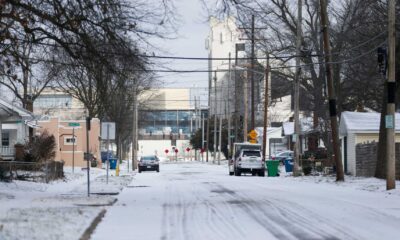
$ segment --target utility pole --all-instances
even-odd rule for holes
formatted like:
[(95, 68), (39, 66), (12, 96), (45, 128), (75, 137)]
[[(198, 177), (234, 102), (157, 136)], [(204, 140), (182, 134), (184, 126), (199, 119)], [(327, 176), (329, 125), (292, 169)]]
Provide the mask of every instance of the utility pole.
[(388, 11), (388, 68), (387, 91), (387, 114), (385, 117), (386, 122), (387, 142), (386, 155), (387, 159), (386, 170), (386, 182), (387, 190), (396, 189), (395, 174), (395, 111), (395, 94), (396, 90), (395, 69), (396, 33), (395, 27), (396, 0), (389, 0)]
[[(247, 75), (246, 75), (244, 80), (243, 83), (244, 108), (243, 128), (243, 142), (247, 142), (248, 120), (248, 98), (247, 89), (248, 91), (247, 82), (248, 80)], [(244, 73), (246, 74), (246, 72)]]
[(235, 127), (234, 131), (235, 135), (235, 139), (234, 137), (235, 142), (239, 142), (238, 138), (239, 132), (239, 115), (240, 117), (239, 110), (239, 92), (237, 71), (236, 67), (238, 63), (237, 61), (238, 57), (238, 46), (239, 45), (235, 44), (235, 58), (234, 75), (235, 79), (234, 84), (235, 84), (234, 107), (234, 115)]
[(269, 93), (269, 89), (268, 85), (269, 79), (269, 56), (267, 53), (267, 61), (265, 71), (265, 84), (264, 103), (264, 118), (263, 137), (263, 159), (265, 162), (266, 158), (267, 138), (267, 134), (268, 118), (268, 111)]
[(300, 58), (301, 50), (300, 52), (302, 37), (302, 0), (298, 0), (298, 10), (297, 27), (296, 50), (296, 71), (295, 75), (294, 94), (294, 127), (295, 133), (293, 137), (294, 145), (294, 155), (295, 159), (293, 176), (298, 176), (302, 174), (299, 169), (300, 157), (300, 133), (299, 110), (299, 102), (300, 80), (301, 71), (300, 62)]
[(89, 114), (89, 117), (86, 117), (86, 155), (85, 159), (87, 162), (87, 194), (89, 198), (90, 196), (90, 163), (91, 159), (89, 151), (89, 132), (91, 129), (91, 119), (92, 119)]
[(327, 7), (326, 0), (320, 0), (321, 12), (321, 23), (323, 32), (325, 61), (326, 67), (326, 72), (328, 92), (329, 102), (329, 108), (331, 124), (332, 137), (333, 143), (334, 155), (336, 166), (336, 181), (344, 181), (344, 175), (343, 166), (338, 133), (337, 107), (336, 104), (336, 95), (333, 80), (333, 75), (331, 63), (332, 61), (330, 46), (329, 38), (328, 23)]
[(217, 73), (215, 70), (214, 75), (214, 143), (213, 141), (214, 146), (213, 163), (215, 163), (216, 158), (217, 134), (217, 98)]
[(73, 140), (73, 144), (72, 159), (72, 173), (74, 173), (74, 167), (75, 163), (74, 165), (75, 159), (75, 148), (76, 142), (75, 131), (75, 127), (72, 127), (73, 131), (72, 132)]
[(255, 68), (254, 70), (255, 60), (255, 18), (253, 14), (252, 17), (251, 36), (251, 71), (248, 73), (252, 74), (250, 75), (251, 83), (251, 130), (254, 130), (255, 128), (255, 89), (254, 74)]
[(205, 122), (204, 118), (204, 114), (202, 112), (201, 118), (202, 116), (202, 145), (201, 143), (202, 149), (202, 154), (201, 152), (202, 157), (201, 155), (202, 162), (204, 161), (203, 157), (204, 145), (204, 125), (205, 127), (204, 120)]
[(222, 144), (221, 146), (222, 140), (222, 115), (220, 115), (219, 120), (219, 133), (218, 148), (219, 152), (218, 150), (218, 165), (220, 165), (221, 157), (221, 148)]
[(229, 73), (228, 83), (227, 98), (228, 96), (227, 105), (227, 110), (226, 115), (227, 113), (228, 129), (228, 135), (227, 133), (228, 139), (228, 143), (227, 147), (228, 151), (228, 159), (231, 154), (231, 118), (230, 101), (230, 93), (231, 71), (231, 54), (229, 51), (229, 70), (228, 75)]
[(135, 85), (133, 100), (133, 121), (132, 125), (133, 129), (132, 134), (132, 171), (135, 171), (136, 167), (137, 151), (137, 110), (137, 94), (136, 87)]

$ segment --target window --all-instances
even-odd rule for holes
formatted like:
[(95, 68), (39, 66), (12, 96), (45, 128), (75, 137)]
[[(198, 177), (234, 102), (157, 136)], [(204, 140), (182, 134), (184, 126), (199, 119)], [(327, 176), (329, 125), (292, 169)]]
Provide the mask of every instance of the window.
[[(74, 137), (72, 136), (65, 136), (64, 139), (64, 144), (67, 145), (76, 145), (76, 137), (74, 140)], [(75, 140), (75, 142), (73, 141)]]
[(261, 155), (260, 151), (243, 151), (243, 157), (261, 157)]
[(45, 95), (43, 96), (39, 96), (34, 102), (34, 107), (39, 108), (71, 108), (72, 101), (72, 97), (67, 95)]
[(9, 132), (2, 132), (2, 146), (8, 146), (10, 145), (9, 136)]

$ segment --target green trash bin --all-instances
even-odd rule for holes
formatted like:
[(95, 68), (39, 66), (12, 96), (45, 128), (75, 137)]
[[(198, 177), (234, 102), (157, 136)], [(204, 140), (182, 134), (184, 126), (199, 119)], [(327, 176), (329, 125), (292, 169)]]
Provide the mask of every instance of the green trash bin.
[(274, 177), (278, 176), (278, 168), (280, 161), (268, 160), (267, 162), (266, 160), (266, 165), (269, 178), (270, 177)]

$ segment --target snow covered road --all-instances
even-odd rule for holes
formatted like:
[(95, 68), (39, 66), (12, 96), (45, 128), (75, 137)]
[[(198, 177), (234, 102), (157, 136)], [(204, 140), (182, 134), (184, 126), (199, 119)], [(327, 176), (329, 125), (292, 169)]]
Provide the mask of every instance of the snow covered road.
[(228, 176), (226, 166), (219, 166), (197, 163), (161, 164), (161, 173), (147, 172), (136, 175), (130, 186), (124, 189), (115, 205), (109, 208), (104, 218), (92, 236), (92, 240), (113, 239), (136, 239), (140, 240), (151, 239), (171, 240), (196, 239), (290, 239), (397, 239), (400, 233), (400, 195), (398, 190), (392, 192), (361, 190), (359, 184), (337, 184), (319, 179), (283, 177), (274, 178), (245, 176), (240, 177)]

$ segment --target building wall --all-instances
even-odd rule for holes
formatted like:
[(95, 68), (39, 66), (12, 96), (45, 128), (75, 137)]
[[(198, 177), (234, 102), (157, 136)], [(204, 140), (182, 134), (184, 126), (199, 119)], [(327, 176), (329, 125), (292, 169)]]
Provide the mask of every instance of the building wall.
[(139, 96), (139, 100), (141, 103), (141, 109), (156, 110), (185, 110), (190, 109), (190, 89), (183, 89), (165, 88), (163, 89), (156, 89), (148, 90), (144, 92)]
[[(76, 142), (74, 146), (74, 165), (78, 167), (85, 167), (87, 163), (84, 159), (84, 152), (86, 152), (86, 121), (84, 120), (69, 121), (65, 120), (61, 120), (58, 118), (50, 118), (49, 120), (39, 121), (38, 124), (42, 128), (37, 129), (37, 134), (46, 130), (51, 134), (55, 136), (56, 141), (57, 145), (55, 161), (64, 161), (66, 166), (72, 166), (73, 154), (73, 145), (67, 144), (64, 142), (65, 138), (71, 138), (72, 136), (73, 128), (67, 125), (72, 122), (81, 124), (77, 127), (74, 127), (75, 129)], [(101, 166), (100, 155), (100, 143), (99, 139), (100, 133), (100, 121), (97, 119), (92, 119), (91, 124), (91, 129), (89, 133), (89, 149), (90, 151), (98, 161)]]
[(85, 108), (83, 104), (77, 99), (65, 93), (59, 91), (51, 90), (44, 90), (41, 94), (35, 101), (33, 104), (33, 110), (34, 114), (40, 116), (45, 115), (53, 117), (58, 117), (65, 120), (83, 119), (86, 117), (85, 112)]
[[(231, 67), (234, 63), (235, 57), (235, 47), (236, 43), (244, 43), (240, 38), (244, 36), (237, 26), (235, 17), (230, 17), (220, 20), (212, 16), (209, 21), (210, 27), (209, 37), (206, 40), (206, 48), (209, 52), (209, 58), (228, 58), (231, 54)], [(230, 106), (234, 106), (234, 85), (236, 77), (232, 70), (231, 76), (228, 72), (222, 72), (210, 73), (209, 80), (211, 83), (211, 104), (210, 114), (225, 114), (225, 105), (229, 102)], [(229, 60), (214, 60), (209, 62), (209, 70), (229, 70)], [(239, 57), (243, 57), (244, 52), (239, 52)], [(214, 87), (217, 86), (217, 94), (215, 94)], [(217, 79), (215, 84), (214, 77)]]
[[(355, 149), (356, 141), (356, 135), (353, 133), (349, 133), (347, 136), (347, 167), (348, 173), (352, 175), (356, 175), (356, 153)], [(342, 161), (344, 161), (344, 158), (342, 158)]]

